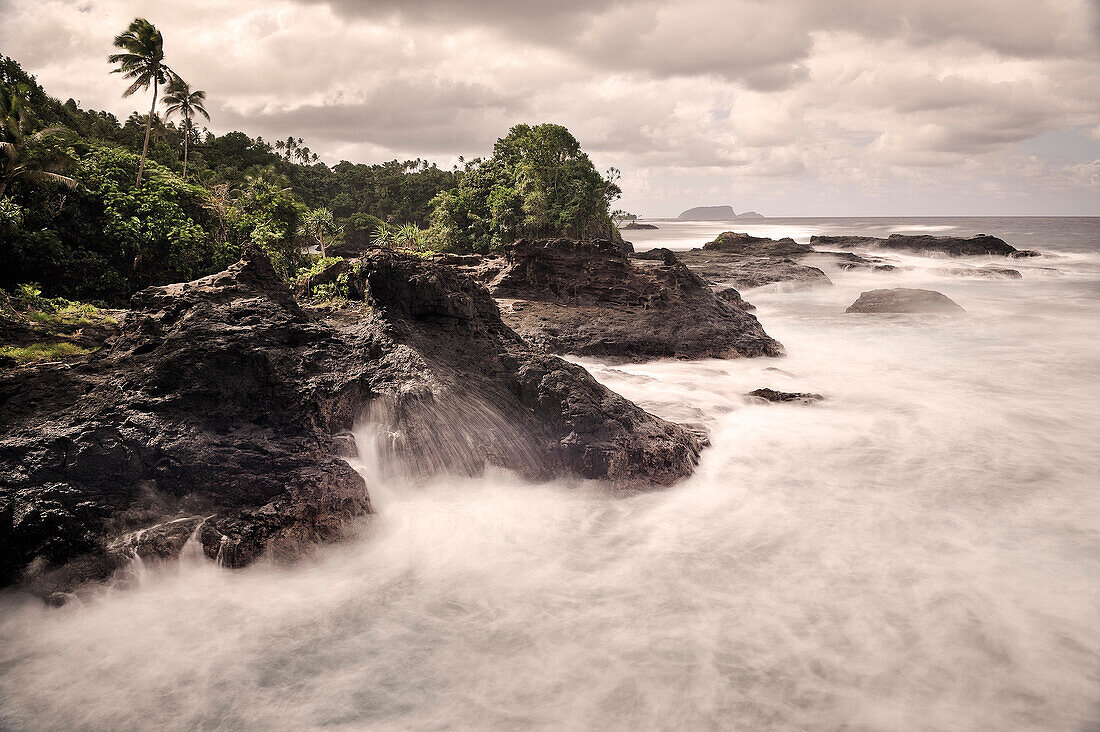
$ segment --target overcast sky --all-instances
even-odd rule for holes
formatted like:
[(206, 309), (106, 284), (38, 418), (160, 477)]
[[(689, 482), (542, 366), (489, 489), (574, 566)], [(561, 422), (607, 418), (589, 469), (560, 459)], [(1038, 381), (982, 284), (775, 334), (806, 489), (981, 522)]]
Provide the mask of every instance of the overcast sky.
[(164, 32), (167, 64), (208, 95), (215, 133), (238, 129), (270, 139), (298, 135), (329, 164), (426, 157), (449, 168), (458, 158), (487, 154), (494, 140), (517, 122), (556, 122), (568, 126), (598, 166), (622, 169), (623, 208), (647, 216), (674, 215), (688, 206), (720, 203), (773, 215), (939, 215), (1062, 214), (1100, 215), (1100, 0), (427, 0), (0, 0), (0, 52), (21, 62), (52, 95), (124, 116), (149, 102), (120, 98), (125, 82), (106, 63), (112, 40), (137, 15), (145, 16)]

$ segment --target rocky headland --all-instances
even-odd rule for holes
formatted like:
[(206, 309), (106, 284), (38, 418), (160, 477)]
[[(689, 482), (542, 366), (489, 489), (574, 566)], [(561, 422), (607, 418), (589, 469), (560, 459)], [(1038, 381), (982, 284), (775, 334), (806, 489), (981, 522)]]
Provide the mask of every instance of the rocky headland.
[(370, 412), (388, 437), (387, 446), (413, 473), (476, 472), (487, 464), (502, 465), (530, 477), (574, 475), (632, 489), (673, 483), (691, 473), (704, 440), (684, 428), (651, 415), (598, 383), (583, 369), (530, 346), (502, 321), (495, 303), (484, 288), (451, 268), (380, 250), (342, 267), (335, 279), (347, 300), (341, 307), (303, 308), (262, 253), (252, 251), (228, 270), (193, 282), (150, 288), (137, 294), (119, 332), (94, 354), (76, 362), (0, 371), (0, 586), (18, 582), (43, 596), (107, 576), (135, 558), (171, 558), (192, 540), (206, 556), (229, 566), (243, 566), (261, 556), (294, 556), (314, 542), (340, 538), (349, 518), (371, 513), (370, 488), (348, 462), (356, 448), (348, 433)]

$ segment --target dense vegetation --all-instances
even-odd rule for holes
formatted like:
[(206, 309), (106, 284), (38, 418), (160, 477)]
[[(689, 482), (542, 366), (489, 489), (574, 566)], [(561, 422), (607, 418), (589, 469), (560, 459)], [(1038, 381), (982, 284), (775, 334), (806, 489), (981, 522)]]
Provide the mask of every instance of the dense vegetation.
[(611, 220), (610, 205), (621, 193), (616, 181), (618, 173), (612, 168), (605, 179), (595, 168), (574, 137), (563, 126), (551, 124), (533, 126), (522, 124), (513, 127), (507, 136), (496, 141), (492, 157), (470, 166), (457, 187), (437, 195), (433, 224), (442, 243), (451, 250), (485, 252), (522, 237), (569, 236), (575, 238), (614, 237), (616, 232)]
[(159, 31), (140, 18), (114, 40), (118, 52), (109, 58), (129, 84), (123, 94), (151, 94), (150, 114), (133, 113), (127, 120), (52, 98), (15, 60), (0, 56), (0, 288), (14, 293), (19, 284), (32, 283), (49, 297), (64, 297), (105, 304), (120, 304), (142, 287), (193, 278), (224, 268), (249, 243), (264, 248), (288, 280), (310, 267), (311, 259), (337, 245), (344, 254), (371, 246), (401, 247), (425, 253), (438, 250), (488, 252), (519, 236), (615, 236), (608, 205), (619, 193), (614, 174), (600, 175), (565, 127), (518, 125), (495, 144), (492, 157), (447, 170), (425, 160), (327, 166), (296, 136), (273, 142), (238, 131), (216, 135), (195, 124), (207, 116), (205, 92), (193, 88), (166, 65)]

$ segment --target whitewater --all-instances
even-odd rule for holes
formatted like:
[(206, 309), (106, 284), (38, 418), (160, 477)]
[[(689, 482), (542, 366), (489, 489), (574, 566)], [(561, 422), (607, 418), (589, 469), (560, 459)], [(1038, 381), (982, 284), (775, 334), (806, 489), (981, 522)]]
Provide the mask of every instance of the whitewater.
[[(890, 252), (908, 271), (886, 274), (838, 270), (828, 257), (817, 261), (836, 286), (795, 290), (779, 286), (744, 291), (766, 331), (785, 345), (788, 357), (617, 365), (580, 361), (603, 383), (662, 417), (707, 427), (711, 441), (694, 476), (673, 488), (625, 496), (585, 481), (530, 484), (503, 470), (471, 477), (406, 478), (388, 451), (386, 425), (366, 419), (356, 436), (376, 511), (348, 542), (319, 548), (298, 562), (227, 571), (193, 551), (167, 565), (136, 564), (114, 583), (55, 609), (11, 590), (0, 596), (0, 729), (667, 730), (1096, 730), (1100, 716), (1100, 219), (804, 219), (682, 223), (657, 221), (658, 230), (629, 232), (637, 248), (689, 248), (727, 229), (807, 241), (811, 234), (987, 233), (1052, 256), (996, 262), (1020, 270), (1021, 280), (967, 280), (938, 274), (945, 261)], [(964, 316), (848, 316), (843, 310), (864, 290), (900, 286), (940, 290), (967, 309)], [(742, 395), (758, 387), (824, 394), (821, 405), (758, 404)], [(990, 264), (989, 259), (967, 258), (951, 264)]]

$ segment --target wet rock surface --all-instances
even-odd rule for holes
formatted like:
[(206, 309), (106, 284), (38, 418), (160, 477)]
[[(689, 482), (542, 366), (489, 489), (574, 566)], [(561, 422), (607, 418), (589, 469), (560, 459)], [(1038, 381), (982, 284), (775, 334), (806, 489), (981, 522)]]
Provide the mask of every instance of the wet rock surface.
[(612, 242), (557, 240), (521, 240), (507, 249), (507, 265), (489, 284), (489, 289), (500, 301), (504, 320), (529, 341), (552, 352), (641, 362), (656, 358), (730, 358), (740, 356), (780, 356), (782, 347), (767, 335), (758, 321), (728, 295), (718, 299), (705, 281), (687, 267), (670, 250), (659, 250), (630, 258)]
[(846, 309), (847, 313), (961, 313), (965, 310), (945, 295), (936, 291), (910, 288), (893, 288), (891, 289), (879, 289), (861, 293), (860, 297)]
[(75, 365), (52, 365), (0, 375), (0, 585), (20, 581), (42, 595), (106, 576), (135, 556), (169, 558), (190, 540), (207, 556), (238, 567), (265, 555), (294, 556), (313, 542), (340, 538), (348, 518), (371, 512), (368, 486), (344, 458), (353, 448), (347, 434), (370, 404), (392, 450), (409, 458), (409, 470), (473, 472), (488, 464), (504, 465), (532, 478), (574, 474), (632, 488), (669, 484), (691, 473), (702, 444), (697, 435), (651, 415), (597, 383), (582, 368), (532, 348), (502, 322), (496, 305), (482, 286), (448, 268), (380, 250), (348, 266), (348, 289), (365, 300), (336, 310), (303, 310), (265, 256), (252, 251), (228, 270), (193, 282), (149, 289), (137, 294), (121, 331), (102, 351)]

